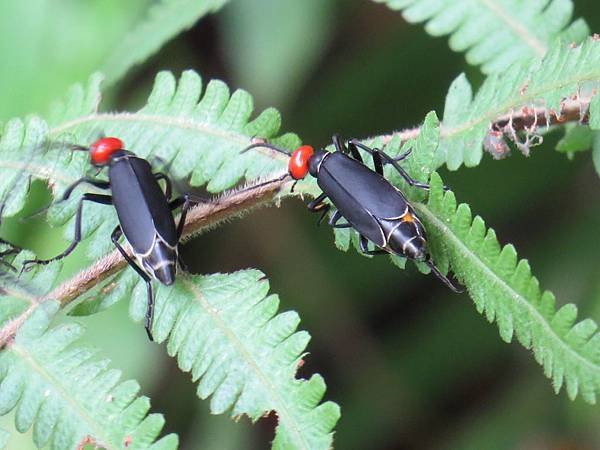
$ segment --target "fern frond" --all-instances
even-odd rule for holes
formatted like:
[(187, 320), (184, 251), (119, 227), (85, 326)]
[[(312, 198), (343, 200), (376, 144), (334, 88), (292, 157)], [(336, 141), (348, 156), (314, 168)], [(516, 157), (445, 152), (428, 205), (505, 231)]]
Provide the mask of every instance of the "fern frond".
[(103, 65), (101, 71), (107, 76), (108, 83), (113, 83), (122, 77), (134, 66), (146, 60), (163, 46), (167, 42), (181, 32), (190, 28), (202, 17), (221, 8), (229, 0), (162, 0), (157, 3), (152, 4), (149, 8), (145, 17), (125, 36), (123, 40), (113, 53), (109, 55)]
[(525, 132), (528, 137), (541, 134), (549, 117), (561, 115), (561, 108), (565, 101), (572, 98), (580, 99), (582, 105), (587, 105), (591, 102), (589, 121), (593, 128), (599, 126), (598, 111), (593, 107), (598, 103), (596, 87), (600, 84), (600, 42), (594, 38), (589, 38), (582, 45), (575, 47), (561, 43), (554, 45), (543, 59), (532, 64), (516, 65), (502, 74), (489, 75), (473, 99), (471, 86), (464, 75), (460, 75), (452, 84), (447, 95), (442, 124), (440, 144), (437, 157), (438, 166), (445, 162), (449, 169), (454, 170), (464, 164), (469, 167), (478, 165), (483, 155), (482, 145), (492, 125), (502, 117), (508, 128), (504, 134), (511, 134), (511, 118), (513, 114), (526, 108), (537, 111), (542, 118)]
[(597, 395), (600, 391), (600, 334), (596, 323), (591, 318), (577, 322), (577, 307), (572, 304), (566, 304), (557, 310), (554, 294), (540, 291), (539, 282), (531, 273), (527, 260), (518, 260), (515, 248), (510, 244), (503, 247), (498, 243), (494, 230), (487, 228), (482, 218), (478, 216), (473, 217), (468, 204), (457, 204), (454, 194), (443, 190), (443, 183), (435, 172), (431, 179), (431, 189), (427, 204), (416, 203), (415, 207), (425, 225), (431, 240), (435, 242), (436, 258), (443, 261), (465, 285), (479, 312), (486, 315), (487, 320), (496, 322), (503, 340), (510, 343), (514, 334), (521, 344), (532, 351), (537, 362), (543, 366), (545, 375), (551, 379), (556, 393), (565, 385), (569, 398), (574, 399), (579, 393), (588, 403), (595, 403)]
[(70, 323), (51, 328), (49, 326), (59, 307), (56, 301), (41, 302), (13, 339), (0, 354), (0, 415), (15, 409), (15, 426), (18, 431), (25, 432), (33, 426), (33, 440), (38, 448), (45, 447), (58, 450), (83, 448), (84, 443), (91, 443), (106, 449), (134, 448), (159, 450), (176, 449), (178, 440), (176, 435), (169, 435), (155, 441), (165, 422), (161, 414), (148, 414), (149, 400), (145, 397), (138, 397), (139, 385), (134, 381), (119, 381), (121, 372), (108, 368), (108, 361), (95, 359), (95, 351), (76, 343), (84, 331), (80, 326)]
[[(94, 76), (86, 89), (76, 86), (72, 89), (66, 102), (55, 105), (47, 126), (41, 119), (31, 119), (26, 123), (16, 119), (8, 123), (0, 140), (0, 174), (7, 174), (7, 178), (0, 179), (0, 194), (10, 193), (5, 214), (13, 214), (23, 206), (31, 177), (48, 180), (54, 195), (59, 197), (67, 186), (83, 176), (91, 170), (87, 155), (80, 152), (74, 153), (55, 144), (63, 141), (86, 144), (97, 137), (99, 132), (120, 137), (130, 150), (154, 163), (158, 171), (165, 160), (169, 165), (169, 174), (178, 179), (190, 178), (193, 185), (206, 185), (210, 192), (219, 192), (235, 184), (244, 177), (252, 179), (270, 175), (284, 168), (286, 157), (278, 154), (274, 159), (268, 152), (255, 152), (239, 156), (241, 149), (250, 144), (253, 136), (260, 136), (285, 147), (299, 142), (293, 134), (274, 139), (280, 125), (280, 115), (275, 109), (267, 109), (251, 121), (253, 99), (247, 92), (239, 90), (231, 95), (226, 85), (220, 81), (210, 81), (204, 90), (201, 79), (194, 71), (183, 72), (178, 86), (173, 75), (167, 72), (159, 73), (147, 104), (139, 111), (132, 113), (98, 113), (97, 109), (100, 97), (100, 76)], [(87, 238), (97, 231), (108, 237), (117, 217), (111, 208), (86, 205), (88, 220), (84, 220), (83, 235)], [(50, 209), (48, 219), (54, 225), (63, 224), (74, 217), (77, 195), (70, 201)], [(98, 257), (112, 247), (109, 239), (97, 239), (90, 251), (91, 257)], [(72, 227), (67, 227), (67, 236), (72, 237)], [(41, 145), (46, 139), (54, 145)], [(16, 178), (18, 182), (14, 185), (10, 181)]]
[[(272, 410), (278, 415), (278, 424), (273, 445), (274, 449), (328, 450), (332, 445), (332, 430), (340, 415), (339, 407), (331, 401), (319, 404), (325, 392), (325, 384), (321, 375), (314, 375), (308, 380), (295, 378), (299, 365), (304, 357), (310, 337), (306, 331), (296, 331), (300, 319), (294, 311), (278, 313), (279, 300), (276, 295), (268, 295), (269, 284), (262, 273), (256, 270), (246, 270), (235, 273), (200, 276), (181, 275), (173, 287), (160, 286), (157, 290), (153, 332), (156, 342), (166, 341), (168, 354), (177, 358), (180, 369), (191, 373), (194, 381), (198, 382), (197, 393), (202, 400), (211, 397), (210, 409), (213, 414), (220, 414), (229, 410), (232, 417), (247, 415), (254, 422)], [(120, 288), (108, 294), (110, 301), (131, 299), (130, 314), (138, 321), (143, 320), (146, 309), (146, 286), (132, 270), (126, 270), (112, 280)]]
[(552, 42), (558, 39), (569, 42), (581, 42), (589, 33), (589, 29), (583, 18), (572, 22), (573, 4), (571, 0), (544, 0), (538, 1), (522, 0), (374, 0), (386, 4), (392, 9), (401, 10), (404, 18), (411, 23), (427, 22), (424, 29), (433, 36), (451, 35), (449, 42), (451, 49), (458, 52), (466, 52), (466, 59), (469, 64), (481, 66), (481, 70), (487, 74), (502, 72), (516, 62), (544, 56)]
[[(429, 195), (425, 202), (422, 190), (411, 188), (390, 168), (386, 167), (386, 178), (403, 191), (411, 201), (427, 231), (429, 248), (433, 259), (442, 272), (452, 271), (467, 289), (479, 312), (484, 314), (489, 321), (497, 323), (503, 340), (510, 342), (514, 334), (521, 344), (532, 350), (536, 359), (543, 367), (557, 392), (565, 385), (569, 398), (574, 399), (579, 393), (587, 402), (594, 403), (600, 390), (600, 334), (594, 321), (587, 319), (576, 323), (577, 307), (569, 303), (556, 311), (554, 294), (540, 291), (538, 280), (532, 276), (528, 261), (517, 259), (516, 251), (511, 244), (501, 248), (493, 230), (486, 228), (484, 221), (478, 216), (473, 218), (468, 204), (457, 205), (453, 192), (445, 193), (442, 181), (435, 171), (431, 176)], [(395, 157), (409, 147), (415, 149), (403, 165), (410, 175), (421, 181), (427, 181), (436, 165), (433, 158), (440, 130), (434, 113), (429, 113), (417, 138), (401, 145), (401, 139), (396, 137), (386, 144), (385, 151)], [(351, 243), (359, 250), (357, 233), (350, 229), (335, 229), (336, 245), (346, 251)], [(382, 136), (364, 142), (373, 147), (381, 147)], [(391, 260), (403, 269), (405, 259), (394, 256)], [(319, 188), (311, 186), (309, 191), (314, 197), (320, 193)], [(423, 264), (417, 264), (420, 271), (429, 271)], [(369, 164), (369, 155), (363, 154), (365, 161)]]

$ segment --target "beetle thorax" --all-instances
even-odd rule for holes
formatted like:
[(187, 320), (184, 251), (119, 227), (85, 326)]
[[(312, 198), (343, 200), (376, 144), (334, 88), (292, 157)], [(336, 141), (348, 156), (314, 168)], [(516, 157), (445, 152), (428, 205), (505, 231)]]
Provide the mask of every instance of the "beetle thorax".
[(309, 173), (314, 177), (317, 177), (318, 172), (321, 165), (324, 159), (329, 153), (325, 151), (320, 150), (315, 152), (308, 162)]

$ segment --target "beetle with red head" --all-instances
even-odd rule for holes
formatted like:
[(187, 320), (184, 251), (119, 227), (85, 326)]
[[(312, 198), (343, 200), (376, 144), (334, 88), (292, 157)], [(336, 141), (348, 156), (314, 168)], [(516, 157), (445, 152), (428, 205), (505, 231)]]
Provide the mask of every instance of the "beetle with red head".
[[(127, 262), (142, 278), (146, 283), (148, 304), (145, 327), (149, 338), (152, 340), (152, 330), (154, 300), (151, 279), (155, 278), (163, 284), (170, 285), (174, 283), (179, 255), (178, 247), (190, 201), (188, 195), (171, 200), (172, 192), (171, 182), (168, 176), (162, 173), (153, 173), (152, 168), (148, 161), (124, 149), (124, 144), (120, 139), (113, 137), (104, 137), (93, 143), (90, 147), (78, 146), (71, 146), (72, 150), (89, 151), (91, 164), (101, 169), (108, 167), (108, 181), (85, 177), (80, 179), (68, 187), (61, 200), (67, 200), (78, 184), (87, 183), (104, 190), (110, 190), (111, 196), (85, 192), (80, 201), (76, 212), (74, 240), (65, 251), (49, 260), (36, 259), (25, 261), (23, 267), (33, 264), (45, 264), (64, 258), (74, 250), (81, 240), (81, 226), (83, 201), (115, 206), (119, 222), (111, 236), (112, 241)], [(118, 241), (123, 234), (133, 251), (133, 259)], [(173, 210), (183, 206), (177, 226), (173, 217)], [(164, 193), (158, 181), (165, 180), (166, 186)]]
[[(429, 185), (414, 180), (398, 163), (410, 155), (410, 150), (395, 159), (380, 150), (373, 149), (355, 140), (350, 140), (346, 146), (337, 135), (332, 138), (336, 152), (315, 149), (307, 144), (298, 148), (290, 155), (284, 150), (267, 143), (255, 143), (244, 149), (243, 152), (254, 148), (265, 147), (290, 156), (288, 164), (288, 173), (294, 180), (301, 180), (309, 174), (316, 178), (317, 183), (323, 192), (307, 206), (312, 212), (323, 212), (318, 222), (322, 221), (332, 204), (337, 208), (328, 221), (333, 228), (353, 228), (359, 233), (361, 250), (366, 254), (394, 254), (425, 263), (437, 277), (455, 292), (463, 292), (460, 288), (454, 285), (434, 264), (428, 251), (425, 229), (403, 193), (395, 187), (383, 176), (383, 164), (391, 164), (406, 181), (409, 185), (429, 190)], [(358, 147), (372, 155), (375, 171), (365, 165)], [(378, 248), (369, 251), (368, 245), (369, 240)], [(346, 223), (338, 223), (343, 218)], [(331, 204), (325, 202), (328, 198)]]

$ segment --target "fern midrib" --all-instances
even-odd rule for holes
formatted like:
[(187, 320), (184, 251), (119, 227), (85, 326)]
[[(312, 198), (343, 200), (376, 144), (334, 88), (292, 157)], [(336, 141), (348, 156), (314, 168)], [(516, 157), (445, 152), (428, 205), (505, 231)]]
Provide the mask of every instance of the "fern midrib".
[(30, 174), (40, 179), (52, 179), (60, 181), (66, 184), (69, 184), (75, 181), (76, 179), (66, 176), (61, 173), (36, 164), (33, 165), (27, 162), (23, 163), (15, 161), (11, 161), (0, 158), (0, 168), (13, 169)]
[(566, 343), (549, 324), (540, 313), (525, 297), (515, 290), (501, 278), (475, 253), (470, 250), (456, 234), (425, 205), (421, 203), (414, 203), (413, 206), (422, 214), (428, 217), (429, 221), (435, 225), (446, 238), (451, 240), (462, 253), (475, 264), (479, 266), (483, 271), (489, 274), (489, 278), (493, 280), (508, 293), (509, 298), (515, 299), (525, 306), (530, 312), (531, 316), (539, 322), (546, 331), (548, 336), (551, 336), (565, 352), (571, 354), (584, 365), (589, 367), (591, 370), (599, 372), (600, 377), (600, 366), (591, 362)]
[(504, 21), (509, 28), (514, 31), (517, 36), (521, 37), (526, 44), (533, 49), (537, 56), (541, 57), (545, 55), (548, 49), (546, 45), (534, 35), (529, 32), (527, 28), (517, 21), (513, 20), (513, 16), (509, 14), (501, 7), (492, 1), (490, 0), (480, 0), (483, 5), (488, 8), (491, 12), (496, 14), (500, 19)]
[(24, 347), (20, 346), (15, 342), (10, 344), (10, 348), (14, 353), (18, 355), (42, 378), (55, 389), (67, 404), (71, 407), (70, 410), (76, 412), (79, 417), (89, 426), (89, 430), (96, 434), (92, 435), (100, 445), (107, 450), (120, 450), (119, 446), (114, 447), (110, 445), (111, 441), (110, 437), (104, 436), (104, 431), (100, 424), (93, 417), (89, 415), (86, 409), (81, 407), (80, 403), (70, 396), (68, 391), (63, 388), (59, 380), (55, 378), (52, 374), (45, 369), (43, 365), (38, 364), (36, 360)]
[(204, 309), (209, 313), (219, 328), (229, 340), (232, 345), (246, 362), (254, 371), (256, 375), (267, 389), (275, 403), (275, 409), (281, 421), (286, 424), (291, 435), (296, 437), (291, 441), (302, 446), (296, 448), (307, 450), (311, 450), (309, 444), (305, 439), (287, 407), (285, 401), (279, 394), (277, 389), (263, 372), (260, 367), (254, 359), (251, 353), (247, 351), (243, 344), (231, 330), (226, 325), (221, 318), (218, 311), (206, 300), (200, 291), (186, 276), (182, 276), (182, 281), (188, 289), (196, 298)]
[(151, 123), (163, 126), (172, 127), (196, 131), (202, 134), (206, 134), (236, 143), (244, 146), (248, 144), (248, 137), (240, 133), (232, 133), (220, 128), (211, 126), (207, 123), (195, 121), (193, 118), (168, 116), (157, 114), (123, 113), (95, 113), (68, 121), (54, 128), (50, 129), (49, 134), (54, 135), (59, 134), (67, 130), (89, 122), (100, 121), (131, 122), (140, 122)]
[(527, 95), (519, 95), (518, 101), (512, 96), (508, 101), (497, 108), (489, 111), (485, 113), (477, 119), (466, 123), (456, 128), (448, 128), (443, 126), (443, 121), (440, 125), (440, 139), (450, 138), (467, 131), (484, 122), (492, 122), (501, 115), (522, 105), (528, 102), (532, 102), (551, 92), (565, 87), (569, 85), (590, 82), (600, 79), (600, 70), (596, 73), (592, 73), (582, 78), (570, 78), (567, 82), (563, 81), (541, 88), (533, 94)]

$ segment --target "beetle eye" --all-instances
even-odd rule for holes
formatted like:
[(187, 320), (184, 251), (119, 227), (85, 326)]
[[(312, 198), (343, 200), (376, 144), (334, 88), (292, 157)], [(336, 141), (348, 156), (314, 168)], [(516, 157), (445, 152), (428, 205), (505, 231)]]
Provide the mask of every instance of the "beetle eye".
[(90, 154), (93, 165), (103, 165), (108, 164), (110, 158), (113, 153), (124, 148), (124, 143), (120, 139), (112, 137), (108, 137), (100, 139), (90, 146)]
[(303, 179), (307, 175), (309, 171), (309, 162), (314, 154), (314, 148), (308, 145), (304, 145), (295, 150), (292, 155), (289, 161), (288, 167), (290, 175), (297, 180)]

